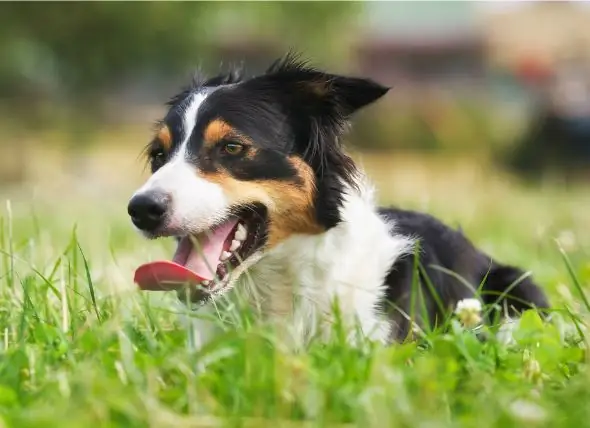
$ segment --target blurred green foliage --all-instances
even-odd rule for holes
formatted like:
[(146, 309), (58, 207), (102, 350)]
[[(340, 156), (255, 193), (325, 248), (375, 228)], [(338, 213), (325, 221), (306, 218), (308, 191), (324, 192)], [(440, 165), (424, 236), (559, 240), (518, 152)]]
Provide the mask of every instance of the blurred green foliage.
[(179, 66), (198, 41), (199, 27), (194, 25), (194, 13), (204, 7), (205, 3), (127, 3), (89, 2), (85, 3), (5, 3), (0, 6), (0, 45), (5, 58), (0, 64), (2, 88), (17, 96), (23, 94), (29, 84), (58, 83), (70, 91), (92, 92), (110, 80), (137, 69), (147, 67), (161, 68)]
[(381, 150), (396, 149), (416, 151), (434, 151), (442, 149), (448, 151), (485, 153), (491, 150), (496, 150), (500, 144), (498, 140), (505, 138), (507, 124), (487, 105), (470, 99), (454, 99), (434, 105), (419, 104), (385, 107), (363, 112), (355, 122), (350, 139), (353, 144), (365, 150)]
[[(358, 2), (46, 2), (1, 2), (0, 10), (0, 127), (8, 128), (20, 139), (32, 133), (44, 134), (47, 129), (64, 129), (62, 141), (70, 143), (69, 148), (87, 146), (98, 130), (105, 127), (106, 115), (118, 117), (120, 110), (127, 111), (121, 93), (139, 82), (150, 103), (163, 101), (173, 86), (184, 82), (193, 70), (199, 67), (211, 72), (219, 70), (219, 63), (243, 59), (250, 73), (290, 49), (301, 52), (315, 64), (340, 71), (346, 70), (352, 54), (351, 47), (364, 37), (360, 26), (363, 4)], [(357, 147), (379, 150), (397, 148), (432, 150), (453, 148), (466, 149), (489, 147), (494, 137), (490, 132), (500, 127), (491, 121), (488, 105), (463, 106), (458, 102), (393, 107), (384, 99), (378, 108), (372, 108), (358, 119), (350, 140)], [(394, 90), (388, 99), (395, 99)], [(113, 100), (119, 109), (113, 109)]]
[[(0, 92), (6, 96), (18, 97), (47, 95), (53, 90), (63, 91), (71, 97), (78, 98), (97, 94), (107, 85), (140, 72), (172, 77), (198, 64), (211, 65), (216, 45), (228, 39), (244, 41), (243, 37), (268, 40), (279, 46), (287, 44), (312, 46), (326, 34), (337, 29), (342, 18), (351, 17), (356, 3), (202, 2), (59, 2), (51, 3), (0, 3)], [(333, 45), (326, 43), (315, 54), (329, 56)]]
[[(345, 2), (48, 2), (2, 2), (0, 9), (0, 125), (19, 139), (51, 129), (66, 130), (62, 140), (70, 143), (69, 147), (82, 148), (91, 142), (94, 134), (107, 124), (105, 117), (121, 116), (121, 108), (132, 113), (122, 93), (128, 89), (139, 91), (143, 103), (161, 102), (197, 69), (215, 72), (229, 61), (244, 61), (246, 65), (259, 62), (261, 55), (266, 57), (264, 64), (291, 49), (304, 52), (306, 56), (325, 64), (339, 60), (346, 51), (340, 32), (354, 17), (360, 3)], [(113, 100), (119, 110), (112, 110)]]

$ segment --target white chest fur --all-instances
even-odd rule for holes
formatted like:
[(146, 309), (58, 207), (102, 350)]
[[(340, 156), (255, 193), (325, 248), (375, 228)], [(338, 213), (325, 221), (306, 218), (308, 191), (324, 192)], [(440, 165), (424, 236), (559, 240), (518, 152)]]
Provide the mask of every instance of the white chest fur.
[(278, 323), (281, 330), (288, 334), (295, 345), (302, 345), (314, 336), (326, 339), (332, 329), (331, 324), (334, 319), (334, 303), (338, 305), (342, 320), (350, 329), (351, 335), (356, 335), (355, 326), (360, 327), (363, 333), (373, 339), (385, 342), (390, 333), (389, 324), (378, 311), (377, 305), (384, 296), (384, 279), (395, 260), (401, 255), (411, 250), (413, 241), (408, 237), (391, 233), (395, 226), (387, 223), (377, 214), (371, 188), (363, 184), (360, 192), (351, 190), (344, 200), (341, 210), (342, 223), (320, 235), (294, 235), (266, 253), (260, 261), (250, 268), (248, 273), (241, 276), (235, 288), (247, 291), (247, 297), (263, 314)]

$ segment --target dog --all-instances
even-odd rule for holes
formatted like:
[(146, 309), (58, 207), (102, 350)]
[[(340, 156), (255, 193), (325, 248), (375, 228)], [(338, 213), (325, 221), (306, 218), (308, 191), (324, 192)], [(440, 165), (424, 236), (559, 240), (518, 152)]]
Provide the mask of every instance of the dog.
[[(326, 73), (289, 54), (273, 63), (264, 73), (247, 78), (238, 68), (209, 79), (199, 78), (168, 102), (168, 110), (146, 151), (153, 174), (129, 201), (128, 211), (134, 225), (148, 238), (176, 237), (178, 245), (173, 264), (194, 279), (187, 290), (177, 293), (189, 307), (211, 307), (219, 296), (239, 290), (258, 307), (266, 319), (285, 325), (291, 335), (302, 343), (330, 337), (335, 301), (342, 319), (357, 325), (366, 337), (387, 344), (403, 340), (410, 335), (414, 326), (437, 326), (462, 299), (480, 297), (484, 304), (506, 308), (512, 315), (529, 308), (548, 308), (545, 293), (519, 268), (500, 263), (476, 248), (460, 231), (454, 230), (427, 214), (400, 209), (377, 207), (372, 185), (341, 145), (352, 114), (383, 97), (390, 89), (372, 80)], [(151, 280), (175, 280), (172, 271), (154, 266)]]

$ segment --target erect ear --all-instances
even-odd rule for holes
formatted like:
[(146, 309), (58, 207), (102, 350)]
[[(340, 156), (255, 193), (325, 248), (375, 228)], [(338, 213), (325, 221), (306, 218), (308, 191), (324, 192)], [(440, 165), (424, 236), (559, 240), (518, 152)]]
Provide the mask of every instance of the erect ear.
[(341, 114), (348, 116), (369, 104), (373, 103), (387, 93), (391, 89), (369, 79), (331, 75), (328, 75), (326, 96), (333, 97), (336, 105)]
[(389, 88), (369, 79), (328, 74), (308, 66), (304, 62), (298, 61), (292, 54), (275, 62), (267, 71), (265, 75), (279, 85), (283, 94), (289, 94), (301, 102), (305, 100), (308, 107), (315, 111), (314, 106), (320, 108), (326, 113), (326, 108), (337, 114), (346, 118), (358, 110), (375, 101), (388, 92)]

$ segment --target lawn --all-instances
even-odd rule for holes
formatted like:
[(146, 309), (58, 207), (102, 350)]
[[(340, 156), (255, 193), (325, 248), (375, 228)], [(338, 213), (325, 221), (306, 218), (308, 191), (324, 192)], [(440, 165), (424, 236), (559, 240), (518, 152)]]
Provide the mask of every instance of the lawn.
[(586, 328), (589, 310), (580, 291), (590, 286), (590, 263), (588, 258), (590, 193), (582, 186), (567, 188), (555, 182), (525, 186), (478, 161), (404, 156), (363, 155), (365, 167), (377, 184), (382, 203), (426, 210), (459, 227), (490, 254), (529, 269), (548, 292), (555, 307), (551, 323), (543, 323), (535, 312), (526, 313), (514, 330), (512, 342), (496, 340), (492, 333), (486, 341), (454, 322), (447, 331), (425, 332), (419, 341), (385, 347), (367, 341), (357, 348), (348, 347), (337, 333), (330, 344), (313, 344), (306, 353), (291, 353), (269, 327), (260, 324), (252, 314), (234, 307), (223, 313), (227, 334), (197, 352), (191, 345), (190, 332), (179, 316), (180, 309), (172, 296), (148, 296), (134, 290), (131, 280), (134, 267), (148, 259), (170, 255), (171, 242), (146, 242), (136, 234), (126, 216), (126, 199), (144, 176), (135, 152), (94, 156), (78, 170), (75, 181), (60, 162), (43, 156), (30, 185), (1, 190), (0, 227), (0, 426), (31, 427), (103, 427), (310, 426), (438, 427), (455, 426), (590, 426), (590, 380), (586, 364)]

